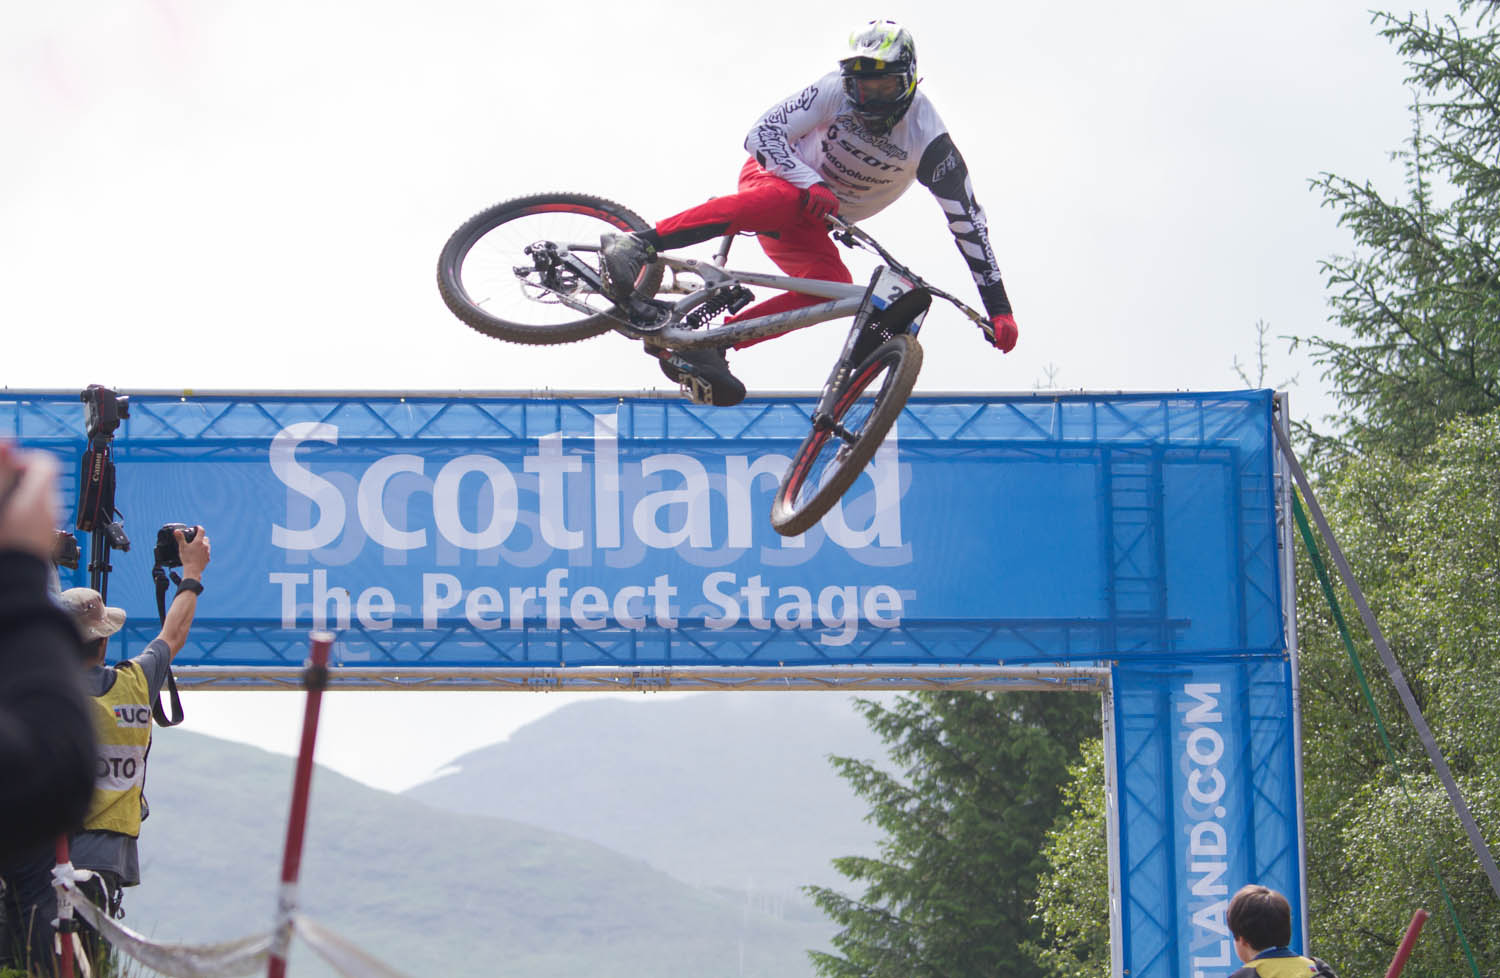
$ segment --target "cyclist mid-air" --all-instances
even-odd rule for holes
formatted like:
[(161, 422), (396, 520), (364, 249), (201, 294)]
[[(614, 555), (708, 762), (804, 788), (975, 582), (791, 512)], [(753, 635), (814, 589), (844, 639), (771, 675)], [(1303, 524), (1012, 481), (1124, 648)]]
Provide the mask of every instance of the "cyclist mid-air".
[[(854, 223), (878, 213), (901, 196), (915, 179), (938, 199), (959, 249), (969, 265), (990, 322), (984, 332), (1003, 353), (1012, 350), (1019, 334), (989, 239), (984, 212), (974, 198), (965, 163), (930, 100), (919, 90), (915, 44), (909, 32), (890, 20), (872, 21), (853, 33), (839, 68), (768, 111), (755, 123), (744, 143), (751, 156), (740, 172), (737, 194), (716, 198), (658, 222), (653, 229), (626, 234), (605, 234), (601, 241), (601, 270), (605, 289), (617, 301), (629, 296), (641, 270), (656, 258), (656, 250), (676, 248), (739, 232), (756, 232), (767, 255), (789, 276), (850, 283), (852, 278), (829, 235), (829, 215)], [(744, 385), (730, 372), (723, 349), (670, 351), (647, 345), (668, 378), (681, 385), (695, 402), (725, 406), (739, 403), (747, 394)], [(824, 300), (791, 292), (776, 295), (728, 318), (727, 323), (792, 310)]]

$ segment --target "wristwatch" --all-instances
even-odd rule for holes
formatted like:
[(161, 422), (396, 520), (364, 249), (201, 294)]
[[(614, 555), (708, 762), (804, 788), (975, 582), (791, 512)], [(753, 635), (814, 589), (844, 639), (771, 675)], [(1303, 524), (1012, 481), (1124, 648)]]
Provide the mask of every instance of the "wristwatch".
[(185, 591), (191, 592), (196, 595), (201, 595), (204, 589), (203, 585), (198, 579), (192, 578), (183, 578), (178, 584), (178, 593)]

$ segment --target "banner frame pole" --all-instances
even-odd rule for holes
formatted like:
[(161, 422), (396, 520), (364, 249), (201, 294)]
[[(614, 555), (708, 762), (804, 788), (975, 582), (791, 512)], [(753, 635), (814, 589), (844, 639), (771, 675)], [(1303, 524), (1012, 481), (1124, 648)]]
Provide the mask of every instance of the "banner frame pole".
[(334, 636), (327, 632), (314, 632), (310, 634), (311, 654), (303, 683), (307, 691), (301, 741), (294, 778), (272, 946), (268, 955), (267, 978), (284, 978), (293, 922), (292, 918), (297, 906), (297, 887), (307, 819), (314, 753), (322, 693), (327, 684), (327, 665)]

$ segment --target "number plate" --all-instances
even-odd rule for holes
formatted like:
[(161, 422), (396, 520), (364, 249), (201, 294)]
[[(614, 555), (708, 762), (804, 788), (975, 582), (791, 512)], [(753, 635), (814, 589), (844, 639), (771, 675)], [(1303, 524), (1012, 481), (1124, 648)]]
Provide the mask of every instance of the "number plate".
[(891, 303), (915, 287), (915, 283), (887, 267), (882, 267), (871, 293), (871, 301), (875, 308), (883, 310)]

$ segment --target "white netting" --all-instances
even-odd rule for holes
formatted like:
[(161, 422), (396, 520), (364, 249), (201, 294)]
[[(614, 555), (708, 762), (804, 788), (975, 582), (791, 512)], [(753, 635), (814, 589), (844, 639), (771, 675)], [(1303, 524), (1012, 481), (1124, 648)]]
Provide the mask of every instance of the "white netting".
[(373, 958), (354, 945), (306, 916), (298, 914), (293, 916), (293, 930), (324, 959), (342, 974), (351, 978), (407, 978), (404, 974)]
[[(275, 937), (274, 931), (225, 942), (197, 945), (154, 942), (114, 920), (79, 891), (77, 883), (93, 876), (92, 872), (76, 870), (68, 863), (54, 869), (54, 880), (59, 892), (59, 906), (65, 917), (69, 908), (96, 929), (118, 951), (168, 978), (234, 978), (265, 973)], [(306, 916), (295, 914), (290, 917), (291, 930), (346, 978), (407, 978), (405, 974), (386, 965)]]
[(160, 973), (175, 978), (227, 978), (265, 973), (268, 955), (272, 934), (267, 933), (227, 942), (197, 945), (153, 942), (114, 920), (89, 900), (70, 881), (64, 884), (76, 914), (85, 920), (119, 951)]

